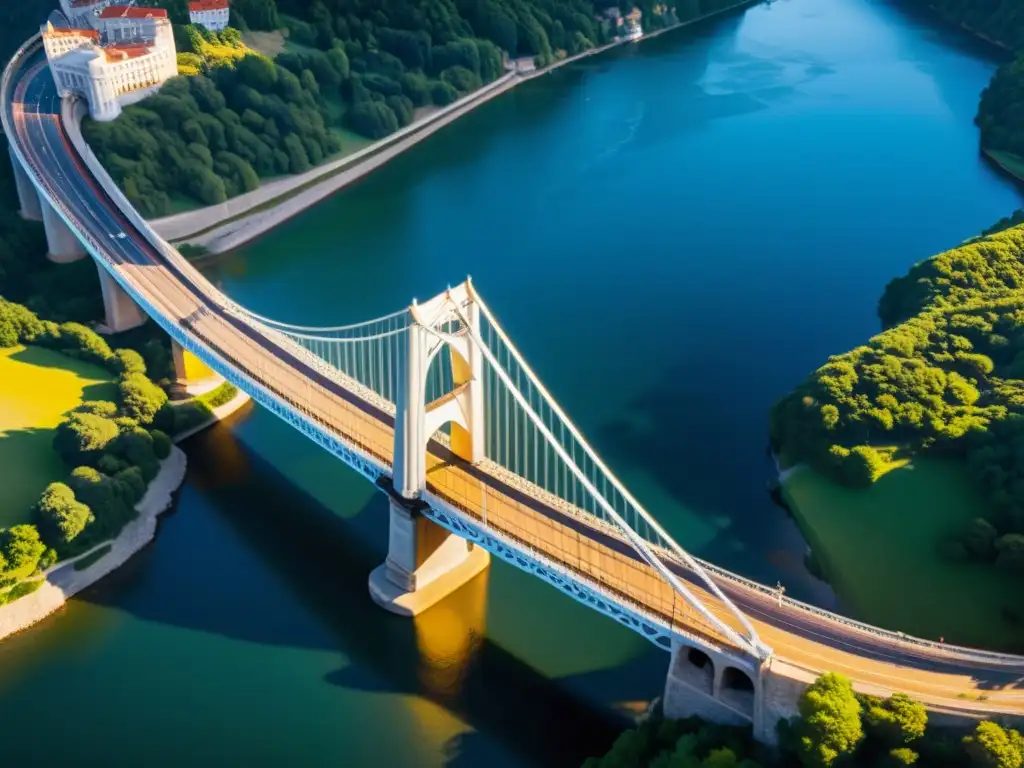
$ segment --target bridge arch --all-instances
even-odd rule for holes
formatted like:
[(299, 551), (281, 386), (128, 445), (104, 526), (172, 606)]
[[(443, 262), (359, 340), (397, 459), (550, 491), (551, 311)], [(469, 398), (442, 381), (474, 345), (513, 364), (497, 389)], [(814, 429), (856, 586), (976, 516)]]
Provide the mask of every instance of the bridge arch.
[(717, 698), (732, 709), (753, 719), (757, 689), (755, 680), (747, 671), (734, 666), (723, 666), (721, 677), (717, 687)]
[(695, 646), (681, 645), (678, 650), (673, 656), (674, 673), (690, 687), (709, 696), (714, 696), (715, 680), (715, 664), (710, 654)]

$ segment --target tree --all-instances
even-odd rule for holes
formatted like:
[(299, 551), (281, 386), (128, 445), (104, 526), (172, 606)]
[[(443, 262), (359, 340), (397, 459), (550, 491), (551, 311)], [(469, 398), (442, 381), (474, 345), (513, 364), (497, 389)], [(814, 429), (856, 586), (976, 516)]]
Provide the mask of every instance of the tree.
[(452, 103), (458, 99), (458, 92), (449, 82), (437, 81), (432, 84), (430, 88), (430, 97), (432, 102), (436, 105), (441, 106), (445, 106)]
[(113, 357), (110, 364), (111, 368), (116, 374), (121, 375), (135, 373), (145, 375), (146, 371), (146, 364), (141, 354), (131, 349), (118, 349), (113, 353)]
[(5, 530), (0, 530), (0, 561), (5, 567), (5, 576), (12, 578), (23, 578), (31, 574), (36, 568), (46, 549), (35, 526), (25, 524), (13, 526)]
[(169, 457), (172, 450), (173, 444), (169, 436), (164, 432), (158, 429), (155, 429), (151, 431), (153, 452), (158, 460), (163, 460)]
[(927, 724), (927, 712), (923, 705), (902, 693), (895, 693), (886, 700), (870, 699), (862, 703), (864, 707), (863, 722), (867, 738), (875, 739), (889, 749), (893, 749), (913, 743), (924, 735)]
[(833, 765), (838, 758), (852, 754), (863, 737), (861, 721), (861, 707), (854, 693), (849, 679), (836, 673), (828, 673), (821, 676), (801, 694), (798, 704), (800, 719), (795, 726), (798, 756), (802, 764), (808, 768), (823, 768)]
[(396, 115), (388, 105), (380, 102), (371, 101), (358, 104), (349, 110), (346, 116), (349, 126), (355, 131), (371, 138), (381, 138), (397, 130), (399, 126)]
[(998, 534), (993, 526), (988, 521), (981, 518), (976, 518), (970, 523), (965, 531), (963, 538), (964, 547), (972, 557), (985, 561), (991, 561), (995, 555), (995, 545)]
[(56, 429), (53, 443), (54, 449), (69, 466), (84, 465), (94, 466), (110, 443), (118, 437), (119, 431), (117, 424), (112, 420), (89, 413), (72, 413), (67, 420), (60, 424)]
[(165, 392), (140, 373), (131, 373), (122, 377), (119, 383), (119, 396), (122, 412), (129, 417), (141, 424), (150, 424), (159, 410), (167, 401), (167, 396)]
[(154, 439), (151, 434), (141, 427), (135, 427), (121, 434), (114, 446), (116, 454), (123, 457), (130, 465), (138, 468), (147, 483), (157, 476), (159, 469), (159, 462), (154, 447)]
[(74, 540), (94, 518), (91, 510), (87, 505), (76, 500), (73, 490), (63, 483), (51, 483), (44, 491), (35, 508), (35, 514), (40, 529), (47, 540), (54, 544), (67, 544)]
[(1020, 768), (1024, 763), (1024, 740), (1018, 730), (1006, 729), (993, 722), (985, 721), (977, 725), (972, 735), (964, 736), (963, 743), (971, 760), (971, 764), (977, 768)]

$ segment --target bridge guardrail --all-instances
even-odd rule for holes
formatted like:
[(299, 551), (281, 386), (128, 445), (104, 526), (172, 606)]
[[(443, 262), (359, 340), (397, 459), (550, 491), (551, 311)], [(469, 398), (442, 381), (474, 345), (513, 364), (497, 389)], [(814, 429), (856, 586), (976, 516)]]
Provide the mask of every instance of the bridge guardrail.
[[(789, 597), (781, 597), (782, 604), (794, 611), (809, 614), (904, 647), (929, 651), (933, 655), (978, 664), (991, 664), (1024, 667), (1024, 656), (941, 643), (874, 626)], [(5, 67), (0, 83), (0, 122), (8, 139), (11, 150), (25, 170), (33, 174), (32, 168), (14, 137), (10, 123), (10, 92), (14, 73), (18, 71), (27, 56), (41, 48), (41, 34), (37, 33), (19, 47)], [(182, 267), (185, 274), (193, 273), (194, 269), (180, 253), (160, 237), (138, 213), (99, 165), (101, 173), (97, 173), (97, 179), (129, 220), (149, 242), (170, 260)], [(698, 558), (693, 558), (704, 568), (717, 577), (737, 586), (769, 596), (774, 600), (779, 600), (777, 590)], [(84, 230), (72, 224), (73, 218), (61, 201), (48, 197), (48, 202), (56, 207), (78, 236), (87, 242), (98, 256), (104, 249)], [(225, 308), (231, 308), (240, 313), (242, 307), (221, 293)], [(82, 157), (92, 167), (90, 160), (100, 165), (94, 157)], [(108, 185), (113, 186), (116, 191), (109, 191)]]

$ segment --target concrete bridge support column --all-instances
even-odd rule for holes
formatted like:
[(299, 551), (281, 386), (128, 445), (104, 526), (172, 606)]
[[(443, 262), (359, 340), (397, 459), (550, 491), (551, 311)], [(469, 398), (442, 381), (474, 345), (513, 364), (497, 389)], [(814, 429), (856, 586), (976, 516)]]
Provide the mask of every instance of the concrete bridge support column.
[(106, 329), (111, 333), (116, 333), (132, 329), (141, 325), (146, 321), (146, 316), (135, 302), (103, 267), (97, 266), (104, 305)]
[[(734, 656), (715, 648), (690, 645), (677, 640), (673, 645), (663, 701), (663, 711), (666, 718), (679, 719), (691, 716), (698, 716), (715, 723), (733, 725), (755, 725), (755, 737), (761, 739), (764, 734), (759, 735), (757, 725), (758, 699), (761, 694), (761, 678), (758, 661)], [(774, 721), (771, 727), (770, 741), (774, 741)]]
[(12, 149), (9, 146), (9, 152), (15, 179), (21, 218), (32, 221), (41, 221), (43, 217), (42, 205), (40, 201), (38, 193)]
[(42, 204), (42, 215), (47, 241), (48, 250), (47, 257), (50, 261), (58, 263), (67, 263), (79, 260), (87, 255), (86, 250), (72, 231), (64, 222), (56, 210), (45, 200)]
[(423, 515), (422, 506), (410, 505), (392, 497), (390, 505), (389, 551), (385, 562), (371, 573), (369, 583), (371, 597), (384, 608), (399, 615), (412, 616), (422, 613), (484, 571), (489, 566), (489, 553), (440, 527)]
[(372, 599), (386, 609), (401, 615), (412, 616), (423, 612), (485, 570), (489, 564), (488, 553), (435, 524), (423, 514), (428, 505), (420, 498), (426, 486), (426, 448), (430, 435), (437, 427), (427, 427), (426, 378), (429, 365), (431, 336), (423, 327), (414, 322), (407, 332), (407, 339), (400, 370), (404, 381), (396, 399), (393, 487), (390, 501), (389, 524), (389, 548), (386, 561), (369, 575), (369, 587)]
[(175, 399), (185, 399), (203, 394), (221, 385), (224, 379), (191, 353), (172, 340), (171, 347), (174, 371), (174, 380), (170, 387), (170, 398)]

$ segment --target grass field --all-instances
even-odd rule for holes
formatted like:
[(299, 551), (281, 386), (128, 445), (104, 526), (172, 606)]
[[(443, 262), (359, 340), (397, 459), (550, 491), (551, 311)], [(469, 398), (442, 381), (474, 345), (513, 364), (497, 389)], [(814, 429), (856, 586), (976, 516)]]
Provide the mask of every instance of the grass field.
[(100, 367), (78, 361), (52, 351), (34, 347), (17, 347), (0, 350), (0, 465), (3, 469), (3, 483), (0, 487), (0, 528), (29, 521), (32, 507), (47, 484), (65, 477), (68, 471), (51, 447), (54, 429), (67, 411), (87, 399), (116, 399), (116, 388), (109, 374)]
[(939, 555), (938, 541), (987, 511), (983, 500), (972, 485), (962, 464), (954, 460), (916, 459), (880, 478), (869, 490), (851, 490), (832, 483), (809, 468), (796, 469), (785, 481), (782, 490), (804, 534), (843, 604), (856, 618), (890, 629), (922, 637), (990, 648), (1007, 648), (1021, 632), (1004, 614), (1004, 609), (1018, 607), (1019, 581), (985, 564), (953, 563)]

